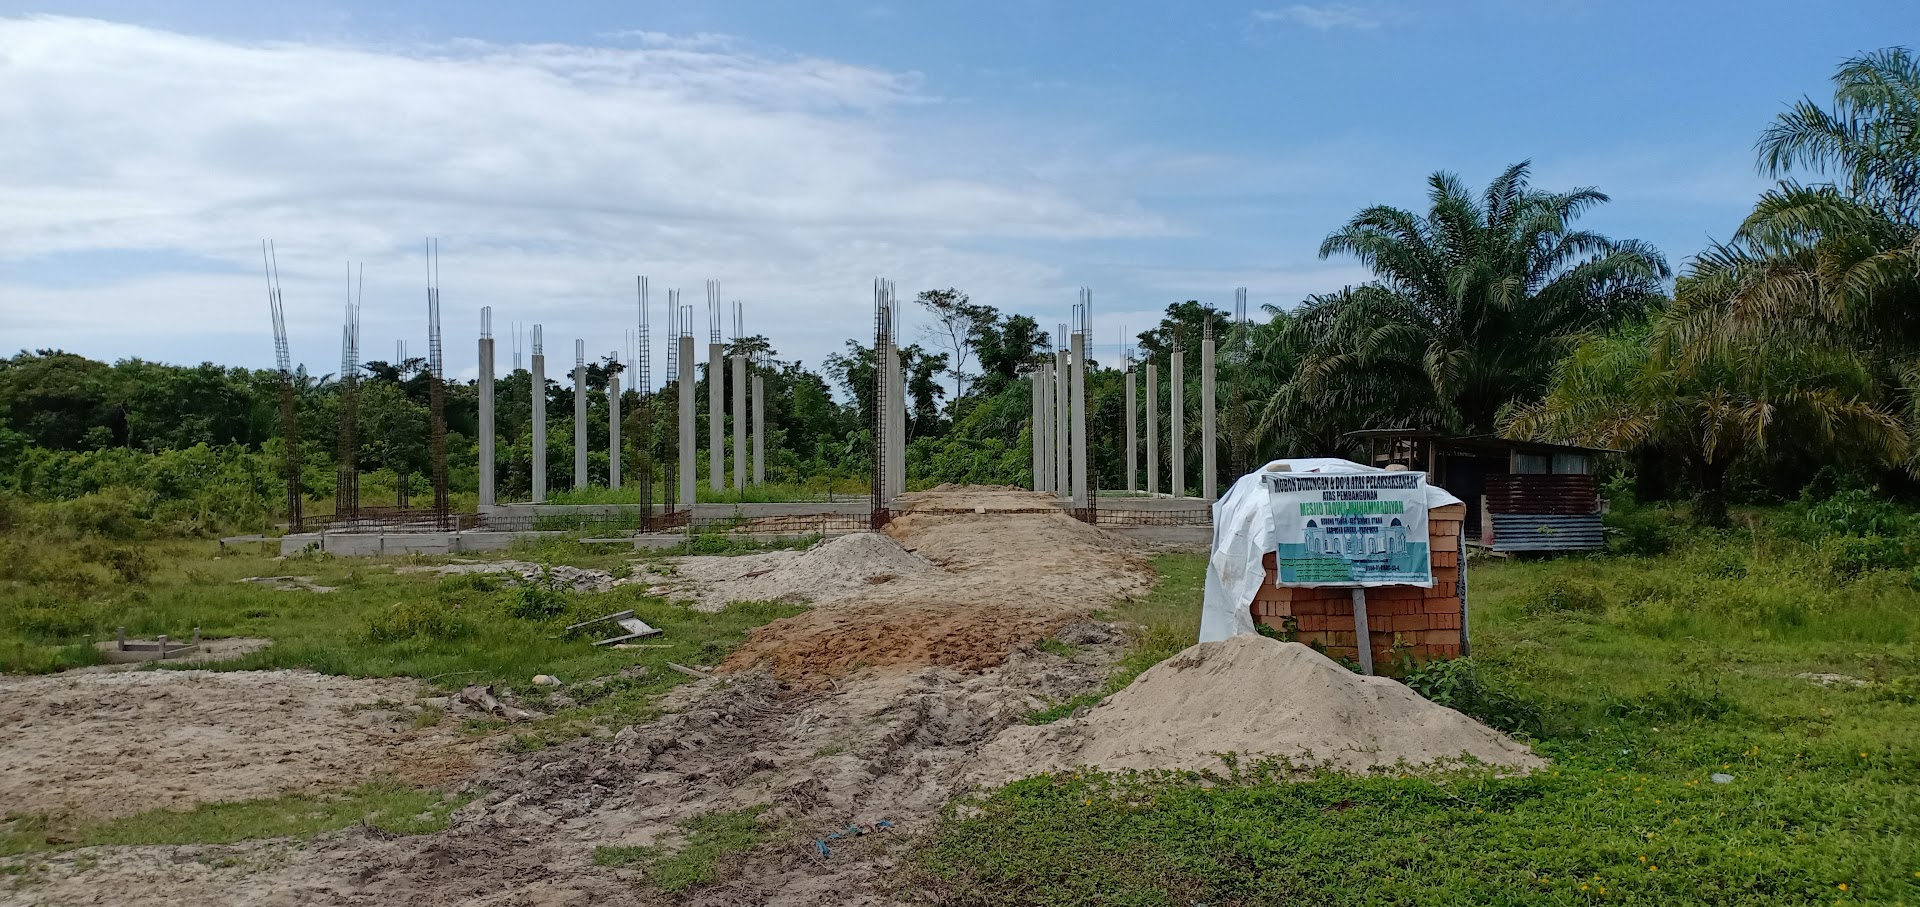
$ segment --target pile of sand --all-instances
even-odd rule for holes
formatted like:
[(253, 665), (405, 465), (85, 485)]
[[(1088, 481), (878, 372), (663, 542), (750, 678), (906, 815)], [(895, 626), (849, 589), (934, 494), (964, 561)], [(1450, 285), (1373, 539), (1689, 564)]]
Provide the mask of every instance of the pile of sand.
[(907, 508), (887, 526), (886, 535), (936, 568), (865, 587), (839, 599), (815, 602), (814, 610), (758, 628), (721, 668), (729, 673), (760, 667), (801, 688), (818, 688), (830, 680), (867, 668), (939, 665), (975, 670), (999, 664), (1017, 644), (1050, 637), (1066, 625), (1125, 598), (1149, 592), (1155, 574), (1132, 542), (1079, 522), (1052, 505), (1050, 496), (1009, 489), (929, 491), (903, 497)]
[(982, 750), (982, 761), (970, 780), (984, 785), (1087, 764), (1111, 770), (1196, 770), (1222, 767), (1218, 753), (1281, 757), (1353, 771), (1466, 759), (1523, 772), (1544, 765), (1528, 748), (1458, 712), (1430, 702), (1391, 679), (1354, 674), (1305, 645), (1244, 634), (1225, 641), (1195, 645), (1142, 674), (1134, 683), (1082, 716), (1043, 726), (1010, 728)]
[(676, 578), (682, 585), (672, 593), (691, 597), (696, 611), (716, 612), (735, 602), (768, 601), (827, 604), (865, 592), (873, 587), (940, 570), (931, 563), (905, 549), (888, 536), (874, 533), (856, 533), (824, 541), (804, 551), (780, 551), (754, 555), (687, 557), (675, 562)]

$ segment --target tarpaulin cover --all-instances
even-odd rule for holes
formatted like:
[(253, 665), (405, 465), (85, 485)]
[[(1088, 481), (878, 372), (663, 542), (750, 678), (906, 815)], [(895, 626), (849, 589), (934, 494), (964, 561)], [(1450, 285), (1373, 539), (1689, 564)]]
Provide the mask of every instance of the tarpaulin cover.
[[(1272, 461), (1257, 471), (1240, 477), (1223, 497), (1213, 504), (1214, 537), (1204, 586), (1203, 609), (1199, 640), (1204, 643), (1256, 632), (1249, 607), (1265, 579), (1264, 554), (1277, 550), (1269, 494), (1261, 483), (1261, 472), (1278, 471), (1283, 463), (1289, 473), (1350, 474), (1378, 473), (1387, 471), (1337, 458), (1305, 458)], [(1460, 499), (1430, 483), (1427, 487), (1427, 509), (1461, 503)]]

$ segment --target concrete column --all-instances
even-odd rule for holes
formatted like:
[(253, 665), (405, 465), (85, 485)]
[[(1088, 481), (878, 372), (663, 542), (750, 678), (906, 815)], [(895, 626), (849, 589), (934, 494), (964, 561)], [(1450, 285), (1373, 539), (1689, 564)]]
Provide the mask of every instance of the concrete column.
[(1128, 494), (1135, 494), (1138, 489), (1137, 415), (1136, 374), (1133, 368), (1129, 367), (1125, 373), (1124, 382), (1125, 406), (1125, 430), (1124, 434), (1126, 447), (1125, 462), (1126, 474), (1125, 488)]
[(1185, 476), (1184, 424), (1184, 351), (1176, 344), (1173, 348), (1170, 364), (1170, 490), (1174, 498), (1186, 497)]
[(764, 460), (765, 436), (765, 408), (766, 404), (764, 376), (756, 373), (750, 380), (751, 397), (752, 459), (752, 483), (757, 486), (765, 484)]
[(710, 489), (716, 493), (724, 488), (723, 473), (725, 463), (724, 444), (724, 402), (725, 364), (722, 344), (710, 341), (708, 349), (708, 372), (709, 438), (708, 442)]
[(1201, 347), (1201, 361), (1202, 479), (1200, 498), (1209, 501), (1217, 499), (1217, 460), (1216, 365), (1216, 341), (1209, 335), (1203, 339)]
[(574, 474), (573, 487), (577, 490), (587, 488), (588, 476), (588, 410), (586, 372), (584, 361), (584, 341), (577, 341), (576, 352), (576, 364), (573, 374), (574, 398)]
[(1049, 359), (1041, 364), (1041, 471), (1046, 479), (1040, 489), (1046, 492), (1058, 492), (1060, 488), (1060, 474), (1053, 470), (1058, 464), (1054, 459), (1054, 363)]
[(677, 337), (679, 370), (678, 379), (678, 499), (681, 506), (692, 507), (696, 499), (697, 471), (696, 393), (694, 375), (695, 340), (690, 336)]
[(609, 465), (608, 488), (614, 490), (621, 488), (621, 462), (623, 450), (621, 440), (621, 387), (617, 372), (609, 374), (608, 382), (609, 438), (608, 450), (609, 456)]
[[(482, 507), (496, 505), (496, 427), (494, 369), (494, 339), (490, 336), (482, 336), (478, 346), (479, 372), (477, 382), (478, 404), (478, 449), (477, 453), (479, 478), (478, 503)], [(483, 321), (487, 328), (482, 334), (490, 334), (490, 307), (482, 309)]]
[(1082, 332), (1071, 335), (1070, 439), (1073, 506), (1081, 511), (1089, 507), (1091, 489), (1088, 465), (1086, 378), (1086, 337)]
[(534, 352), (531, 357), (531, 403), (532, 407), (531, 470), (532, 503), (542, 503), (546, 502), (547, 478), (545, 357), (542, 352)]
[(1053, 381), (1053, 443), (1055, 458), (1055, 469), (1053, 489), (1060, 497), (1065, 498), (1071, 496), (1072, 480), (1069, 457), (1071, 402), (1069, 397), (1070, 373), (1067, 350), (1056, 351)]
[(1035, 368), (1029, 375), (1030, 395), (1031, 489), (1037, 492), (1045, 490), (1045, 478), (1042, 464), (1044, 448), (1043, 417), (1042, 397), (1044, 386), (1041, 369)]
[(1147, 363), (1145, 373), (1146, 390), (1145, 398), (1146, 478), (1146, 490), (1148, 495), (1157, 495), (1159, 491), (1159, 426), (1158, 409), (1159, 390), (1156, 364)]
[(748, 456), (747, 441), (749, 421), (747, 417), (747, 380), (746, 357), (737, 351), (732, 358), (732, 426), (733, 486), (736, 492), (744, 490), (747, 480)]
[(905, 492), (906, 394), (903, 357), (899, 350), (890, 346), (891, 360), (892, 432), (889, 474), (892, 487), (890, 498)]

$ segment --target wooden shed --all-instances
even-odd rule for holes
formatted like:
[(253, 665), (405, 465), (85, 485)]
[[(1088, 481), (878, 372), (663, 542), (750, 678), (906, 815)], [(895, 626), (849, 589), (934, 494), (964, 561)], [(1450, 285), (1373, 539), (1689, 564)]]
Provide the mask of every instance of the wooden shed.
[(1429, 481), (1468, 503), (1464, 528), (1467, 540), (1499, 553), (1589, 551), (1605, 548), (1602, 509), (1594, 473), (1600, 457), (1617, 451), (1485, 436), (1452, 436), (1436, 432), (1392, 429), (1351, 432), (1347, 437), (1366, 443), (1368, 464), (1381, 467), (1396, 463), (1427, 472)]
[[(1428, 513), (1430, 554), (1435, 584), (1431, 589), (1414, 586), (1377, 586), (1366, 589), (1367, 621), (1374, 665), (1383, 672), (1392, 672), (1405, 662), (1422, 663), (1431, 659), (1457, 657), (1468, 653), (1468, 631), (1463, 563), (1462, 527), (1468, 508), (1462, 503), (1431, 509)], [(1251, 606), (1255, 622), (1293, 633), (1294, 640), (1316, 646), (1332, 656), (1358, 661), (1358, 638), (1350, 587), (1299, 588), (1279, 586), (1275, 553), (1265, 554), (1266, 577)]]

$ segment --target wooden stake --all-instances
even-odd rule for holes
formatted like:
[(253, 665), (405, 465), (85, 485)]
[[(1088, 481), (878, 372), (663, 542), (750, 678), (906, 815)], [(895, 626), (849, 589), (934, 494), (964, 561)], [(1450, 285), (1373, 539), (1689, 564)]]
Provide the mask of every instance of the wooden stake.
[(1352, 604), (1358, 651), (1358, 660), (1363, 674), (1370, 675), (1374, 674), (1366, 606), (1366, 595), (1364, 587), (1354, 587), (1351, 592)]

